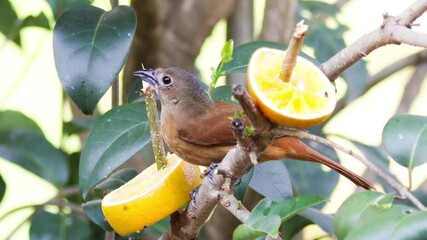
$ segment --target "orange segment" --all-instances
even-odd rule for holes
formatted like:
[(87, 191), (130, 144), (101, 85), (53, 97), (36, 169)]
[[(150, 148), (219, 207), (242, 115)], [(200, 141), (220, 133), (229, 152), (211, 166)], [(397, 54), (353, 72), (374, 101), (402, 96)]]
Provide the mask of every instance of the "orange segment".
[(286, 52), (281, 50), (268, 48), (259, 48), (253, 54), (249, 62), (247, 72), (247, 80), (250, 93), (265, 116), (274, 122), (285, 126), (303, 128), (309, 127), (318, 124), (328, 118), (332, 113), (335, 107), (336, 102), (335, 93), (335, 88), (329, 80), (317, 66), (302, 57), (298, 57), (289, 82), (282, 81), (279, 77), (283, 60)]
[(186, 162), (182, 160), (174, 154), (167, 156), (168, 166), (158, 171), (155, 164), (150, 166), (134, 178), (125, 184), (106, 195), (102, 201), (102, 210), (108, 222), (116, 232), (123, 236), (136, 232), (159, 221), (165, 217), (178, 210), (190, 201), (190, 191), (201, 184), (200, 173), (199, 167)]

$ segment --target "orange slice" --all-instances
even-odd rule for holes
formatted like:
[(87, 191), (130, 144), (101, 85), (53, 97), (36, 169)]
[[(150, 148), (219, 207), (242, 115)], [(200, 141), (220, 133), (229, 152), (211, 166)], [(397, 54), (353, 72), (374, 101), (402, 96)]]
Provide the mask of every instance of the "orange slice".
[(150, 166), (134, 178), (125, 184), (106, 195), (102, 201), (102, 210), (107, 220), (114, 230), (122, 236), (136, 232), (159, 221), (165, 217), (178, 210), (190, 201), (190, 191), (201, 184), (200, 171), (198, 166), (187, 163), (174, 154), (167, 156), (168, 166), (158, 171), (155, 164)]
[(335, 108), (336, 102), (335, 89), (333, 85), (320, 69), (310, 61), (302, 57), (298, 57), (289, 82), (282, 81), (279, 77), (283, 60), (287, 51), (263, 47), (256, 50), (251, 57), (247, 69), (247, 80), (250, 93), (253, 98), (265, 116), (275, 123), (289, 127), (304, 128), (319, 124), (330, 116)]

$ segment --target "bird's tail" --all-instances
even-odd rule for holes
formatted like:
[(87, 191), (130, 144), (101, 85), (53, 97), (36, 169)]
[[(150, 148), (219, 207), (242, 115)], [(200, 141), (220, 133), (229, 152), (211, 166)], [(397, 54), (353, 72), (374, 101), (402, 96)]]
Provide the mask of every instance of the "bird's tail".
[(296, 138), (292, 137), (281, 137), (275, 139), (267, 148), (264, 152), (269, 154), (261, 155), (261, 158), (265, 160), (270, 159), (270, 160), (275, 159), (290, 158), (307, 161), (316, 162), (323, 164), (336, 171), (347, 178), (355, 184), (366, 189), (375, 189), (369, 182), (360, 176), (347, 169), (341, 165), (334, 161), (311, 148), (304, 143), (300, 140)]

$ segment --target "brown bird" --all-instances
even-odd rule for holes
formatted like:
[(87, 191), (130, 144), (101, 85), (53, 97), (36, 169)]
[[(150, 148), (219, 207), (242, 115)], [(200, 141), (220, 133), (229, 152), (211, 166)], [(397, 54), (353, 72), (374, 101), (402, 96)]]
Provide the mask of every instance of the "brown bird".
[[(231, 130), (229, 117), (234, 116), (236, 112), (242, 110), (240, 106), (225, 102), (213, 101), (200, 85), (197, 78), (191, 74), (179, 68), (159, 68), (155, 70), (142, 70), (134, 72), (135, 76), (153, 86), (160, 99), (161, 105), (161, 131), (163, 139), (172, 151), (184, 160), (194, 164), (207, 166), (214, 162), (220, 162), (226, 154), (237, 142)], [(288, 158), (321, 163), (343, 175), (357, 185), (367, 189), (373, 189), (372, 185), (361, 177), (311, 148), (295, 137), (283, 136), (274, 139), (261, 155), (258, 161), (274, 160)]]

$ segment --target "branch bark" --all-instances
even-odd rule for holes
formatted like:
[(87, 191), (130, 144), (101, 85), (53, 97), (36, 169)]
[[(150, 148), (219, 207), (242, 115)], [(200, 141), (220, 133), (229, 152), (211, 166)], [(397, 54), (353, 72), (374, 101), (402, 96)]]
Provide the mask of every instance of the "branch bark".
[[(344, 71), (356, 62), (366, 56), (371, 52), (380, 47), (390, 44), (398, 44), (403, 43), (423, 47), (427, 46), (427, 37), (423, 34), (410, 30), (413, 25), (413, 22), (427, 10), (427, 0), (418, 0), (396, 17), (385, 14), (383, 22), (377, 29), (363, 36), (356, 41), (338, 53), (330, 59), (321, 65), (321, 69), (330, 80), (333, 81)], [(403, 33), (407, 35), (403, 37), (399, 35)]]

